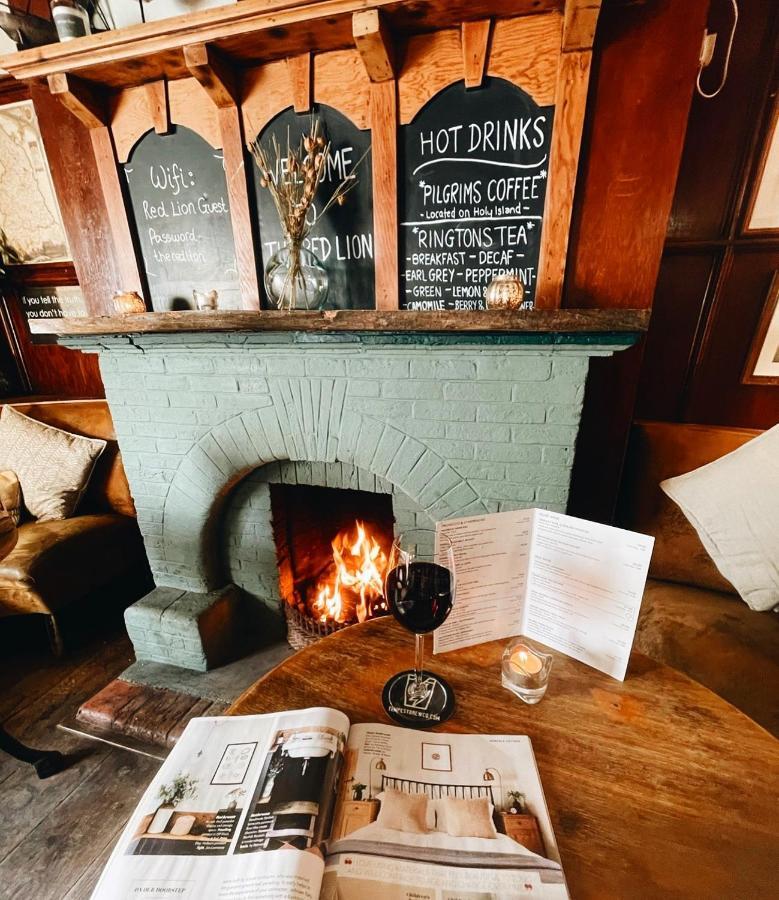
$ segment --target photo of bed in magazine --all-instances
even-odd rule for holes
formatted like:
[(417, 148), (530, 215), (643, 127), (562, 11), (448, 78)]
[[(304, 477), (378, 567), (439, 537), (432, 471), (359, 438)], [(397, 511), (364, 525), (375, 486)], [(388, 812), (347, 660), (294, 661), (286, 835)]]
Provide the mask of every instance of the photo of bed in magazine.
[(271, 715), (193, 719), (144, 795), (117, 844), (93, 894), (93, 900), (164, 898), (223, 900), (511, 900), (521, 897), (566, 898), (568, 893), (531, 745), (528, 737), (423, 733), (381, 724), (353, 725), (337, 710), (318, 708)]

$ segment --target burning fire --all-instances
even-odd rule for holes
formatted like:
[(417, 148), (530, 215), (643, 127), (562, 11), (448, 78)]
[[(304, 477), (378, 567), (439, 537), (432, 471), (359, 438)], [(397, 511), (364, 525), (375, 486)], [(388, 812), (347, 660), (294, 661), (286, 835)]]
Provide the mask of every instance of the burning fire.
[(384, 575), (387, 564), (387, 558), (379, 543), (367, 530), (363, 522), (355, 521), (355, 531), (345, 530), (338, 533), (332, 542), (333, 558), (335, 573), (331, 578), (318, 584), (311, 605), (312, 614), (321, 622), (334, 621), (344, 623), (355, 619), (360, 622), (372, 615), (387, 608), (384, 599)]

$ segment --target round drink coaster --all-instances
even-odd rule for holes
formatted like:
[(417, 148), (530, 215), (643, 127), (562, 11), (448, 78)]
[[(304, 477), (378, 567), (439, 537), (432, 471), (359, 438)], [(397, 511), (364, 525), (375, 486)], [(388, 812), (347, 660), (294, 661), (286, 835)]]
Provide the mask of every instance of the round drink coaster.
[(405, 726), (422, 729), (442, 723), (451, 717), (455, 708), (454, 691), (445, 679), (428, 671), (423, 671), (423, 686), (425, 690), (418, 696), (414, 696), (415, 674), (414, 670), (405, 670), (392, 677), (384, 686), (382, 694), (382, 701), (386, 712), (393, 721)]

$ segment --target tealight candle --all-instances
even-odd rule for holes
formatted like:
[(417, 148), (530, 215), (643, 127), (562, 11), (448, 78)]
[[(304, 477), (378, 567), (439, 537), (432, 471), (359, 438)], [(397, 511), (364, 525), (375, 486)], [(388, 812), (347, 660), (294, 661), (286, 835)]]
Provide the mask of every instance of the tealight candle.
[(543, 667), (542, 660), (530, 648), (525, 645), (521, 645), (512, 652), (509, 659), (509, 663), (512, 670), (518, 674), (533, 675), (537, 674)]
[(528, 704), (538, 703), (544, 695), (547, 688), (553, 657), (534, 646), (525, 638), (518, 638), (509, 643), (504, 652), (502, 663), (502, 684)]

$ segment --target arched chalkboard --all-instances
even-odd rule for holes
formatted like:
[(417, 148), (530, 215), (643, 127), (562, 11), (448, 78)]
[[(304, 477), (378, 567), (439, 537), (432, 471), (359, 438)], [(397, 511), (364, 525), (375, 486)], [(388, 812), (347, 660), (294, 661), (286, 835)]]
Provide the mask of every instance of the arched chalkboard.
[[(318, 258), (328, 272), (329, 279), (328, 308), (371, 309), (375, 307), (373, 203), (371, 157), (369, 151), (356, 170), (358, 184), (349, 193), (343, 206), (333, 205), (313, 228), (306, 245)], [(269, 147), (273, 135), (281, 147), (298, 147), (301, 135), (309, 132), (312, 114), (320, 120), (324, 137), (331, 142), (331, 149), (325, 178), (319, 188), (314, 206), (320, 210), (345, 174), (349, 174), (370, 147), (370, 132), (360, 130), (346, 117), (330, 106), (317, 104), (312, 113), (297, 114), (291, 107), (278, 114), (260, 132), (259, 138), (264, 147)], [(263, 268), (285, 238), (269, 191), (260, 185), (256, 161), (252, 167)]]
[(401, 228), (400, 241), (401, 307), (411, 309), (483, 310), (486, 287), (495, 275), (509, 271), (518, 273), (526, 288), (525, 306), (533, 306), (545, 199), (554, 106), (539, 107), (528, 94), (506, 80), (489, 77), (479, 89), (466, 89), (463, 81), (451, 85), (432, 98), (402, 131), (399, 189)]
[(222, 154), (193, 131), (182, 126), (174, 126), (169, 134), (159, 135), (153, 131), (146, 133), (134, 147), (124, 168), (130, 204), (130, 214), (144, 262), (153, 310), (194, 309), (193, 289), (205, 292), (217, 289), (219, 309), (241, 309), (241, 300), (226, 180)]

